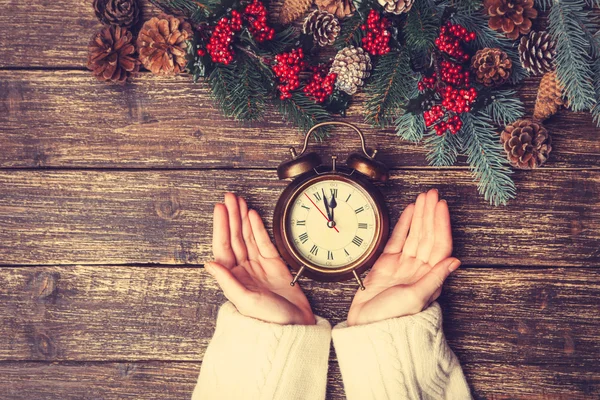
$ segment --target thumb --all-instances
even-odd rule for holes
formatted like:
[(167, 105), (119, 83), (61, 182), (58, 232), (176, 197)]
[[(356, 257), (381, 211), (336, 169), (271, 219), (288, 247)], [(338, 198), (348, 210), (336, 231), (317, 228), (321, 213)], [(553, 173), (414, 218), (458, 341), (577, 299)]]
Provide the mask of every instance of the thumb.
[(205, 265), (205, 269), (215, 278), (228, 300), (232, 302), (236, 307), (243, 302), (243, 300), (248, 294), (248, 289), (242, 285), (242, 284), (233, 274), (229, 269), (218, 263), (214, 262), (210, 262)]
[(441, 288), (446, 278), (455, 270), (460, 266), (461, 262), (458, 259), (450, 257), (452, 258), (447, 258), (441, 261), (437, 264), (415, 284), (416, 288), (423, 299), (427, 300), (438, 290)]

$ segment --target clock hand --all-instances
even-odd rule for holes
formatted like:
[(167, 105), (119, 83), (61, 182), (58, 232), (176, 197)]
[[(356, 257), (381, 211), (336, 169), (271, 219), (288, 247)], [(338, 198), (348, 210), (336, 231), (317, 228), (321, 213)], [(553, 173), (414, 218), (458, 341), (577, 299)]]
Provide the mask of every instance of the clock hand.
[(323, 187), (322, 189), (323, 201), (327, 215), (329, 221), (330, 221), (334, 218), (332, 218), (332, 214), (330, 210), (326, 196)]
[[(331, 221), (319, 208), (308, 195), (306, 192), (304, 193), (308, 200), (314, 205), (324, 218), (326, 218), (328, 223)], [(335, 231), (339, 233), (339, 231), (335, 225), (332, 227), (336, 230)]]
[(337, 208), (337, 202), (336, 202), (334, 194), (332, 193), (331, 197), (331, 201), (329, 202), (330, 214), (330, 218), (333, 222), (334, 218), (334, 210), (336, 206)]

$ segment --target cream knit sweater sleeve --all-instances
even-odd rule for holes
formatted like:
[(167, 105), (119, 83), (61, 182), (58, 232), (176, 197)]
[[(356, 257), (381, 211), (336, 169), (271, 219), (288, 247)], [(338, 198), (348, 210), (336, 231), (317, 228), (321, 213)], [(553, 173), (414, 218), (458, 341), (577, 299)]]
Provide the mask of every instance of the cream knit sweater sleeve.
[(321, 400), (325, 398), (326, 382), (331, 335), (331, 327), (328, 321), (318, 317), (316, 325), (279, 325), (265, 322), (241, 315), (232, 303), (228, 302), (221, 307), (218, 315), (215, 333), (205, 353), (198, 381), (191, 400), (215, 400), (219, 399), (236, 400), (277, 400)]
[(338, 325), (333, 329), (332, 336), (348, 400), (390, 399), (453, 399), (462, 400), (471, 399), (470, 392), (457, 358), (447, 344), (442, 329), (442, 319), (440, 306), (434, 302), (429, 308), (416, 315), (390, 319), (366, 325), (348, 327), (345, 322)]

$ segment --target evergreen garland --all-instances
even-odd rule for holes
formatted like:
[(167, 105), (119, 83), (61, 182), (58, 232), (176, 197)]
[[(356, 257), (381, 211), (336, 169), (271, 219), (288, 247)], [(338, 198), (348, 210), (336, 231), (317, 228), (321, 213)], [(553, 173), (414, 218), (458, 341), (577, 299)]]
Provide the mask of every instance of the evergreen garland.
[(373, 77), (365, 87), (365, 91), (367, 99), (365, 103), (365, 120), (372, 125), (382, 127), (388, 126), (396, 115), (400, 112), (401, 108), (408, 100), (409, 96), (413, 91), (416, 86), (417, 82), (410, 67), (410, 59), (406, 51), (392, 52), (380, 57), (373, 72)]
[(521, 118), (525, 115), (525, 109), (523, 104), (516, 93), (513, 89), (500, 89), (493, 94), (489, 99), (489, 104), (482, 109), (491, 119), (495, 123), (500, 126), (505, 126), (510, 124)]
[(515, 197), (516, 187), (510, 176), (512, 172), (509, 167), (507, 159), (503, 155), (503, 149), (498, 139), (498, 135), (492, 123), (491, 118), (482, 111), (466, 114), (463, 127), (459, 133), (462, 141), (462, 152), (468, 156), (467, 160), (475, 178), (478, 182), (478, 192), (493, 205), (504, 205), (511, 199)]
[(431, 165), (436, 167), (449, 166), (453, 165), (456, 161), (462, 145), (461, 140), (461, 136), (457, 135), (438, 135), (433, 132), (429, 131), (426, 135), (424, 143), (425, 147), (428, 151), (426, 158)]
[(593, 84), (593, 77), (591, 65), (592, 60), (591, 55), (592, 48), (586, 30), (590, 23), (588, 12), (584, 10), (585, 3), (581, 0), (556, 0), (550, 9), (549, 20), (549, 33), (556, 42), (556, 53), (557, 76), (563, 85), (565, 94), (569, 101), (569, 107), (575, 111), (590, 110), (596, 102)]
[(399, 115), (395, 121), (395, 126), (397, 134), (401, 136), (405, 140), (415, 143), (419, 142), (423, 139), (425, 130), (425, 123), (422, 114), (417, 114), (410, 112), (404, 112)]

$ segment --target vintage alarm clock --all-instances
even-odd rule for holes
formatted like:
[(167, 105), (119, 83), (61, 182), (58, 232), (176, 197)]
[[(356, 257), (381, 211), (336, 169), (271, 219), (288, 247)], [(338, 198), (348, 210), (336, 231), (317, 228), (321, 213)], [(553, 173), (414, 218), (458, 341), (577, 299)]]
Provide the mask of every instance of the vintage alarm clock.
[[(385, 182), (388, 178), (388, 169), (384, 164), (375, 160), (376, 149), (369, 155), (365, 146), (364, 134), (356, 127), (348, 123), (332, 121), (315, 125), (307, 132), (302, 150), (298, 156), (294, 148), (290, 148), (292, 160), (282, 163), (277, 170), (280, 179), (295, 178), (282, 193), (275, 207), (273, 222), (274, 239), (282, 257), (297, 273), (291, 283), (292, 287), (301, 275), (324, 281), (341, 281), (354, 277), (363, 291), (365, 289), (359, 275), (373, 265), (382, 251), (387, 239), (389, 227), (389, 216), (383, 197), (379, 191), (369, 180)], [(337, 156), (332, 156), (331, 167), (324, 166), (319, 155), (313, 152), (307, 153), (308, 141), (315, 129), (328, 125), (339, 125), (352, 128), (361, 139), (362, 154), (350, 154), (344, 167), (337, 163)]]

